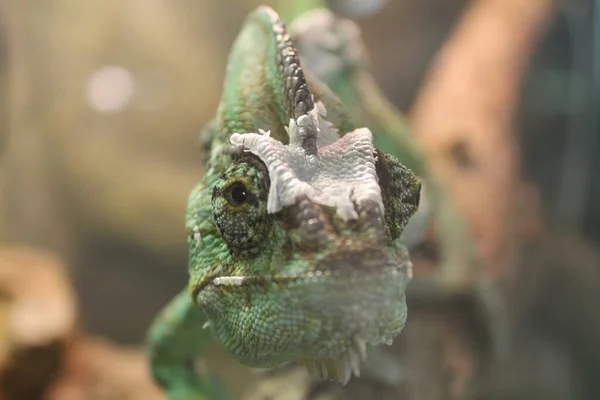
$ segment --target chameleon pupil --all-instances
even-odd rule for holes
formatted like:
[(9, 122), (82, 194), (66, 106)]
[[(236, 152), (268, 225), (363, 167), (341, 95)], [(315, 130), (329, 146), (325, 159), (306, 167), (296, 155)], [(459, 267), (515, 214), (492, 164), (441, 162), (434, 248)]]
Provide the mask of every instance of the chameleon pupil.
[(247, 199), (247, 190), (244, 184), (239, 182), (235, 182), (230, 189), (230, 196), (231, 202), (237, 205), (241, 205), (245, 203)]

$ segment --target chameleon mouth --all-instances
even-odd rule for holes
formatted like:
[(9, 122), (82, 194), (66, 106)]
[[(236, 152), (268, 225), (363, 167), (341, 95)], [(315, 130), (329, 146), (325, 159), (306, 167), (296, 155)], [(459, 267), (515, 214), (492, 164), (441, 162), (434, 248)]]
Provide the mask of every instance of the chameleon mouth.
[(362, 362), (367, 360), (367, 348), (390, 343), (403, 329), (406, 319), (405, 287), (409, 280), (410, 261), (399, 264), (386, 263), (375, 268), (315, 271), (298, 275), (250, 276), (229, 276), (215, 277), (198, 294), (197, 303), (202, 305), (210, 321), (211, 329), (229, 351), (244, 364), (259, 367), (272, 367), (292, 361), (305, 365), (311, 374), (317, 378), (335, 380), (345, 385), (353, 376), (360, 376)]
[(271, 285), (272, 284), (284, 285), (288, 283), (301, 282), (319, 281), (323, 279), (338, 279), (352, 281), (357, 281), (383, 275), (395, 275), (401, 273), (405, 274), (412, 279), (412, 262), (407, 262), (402, 264), (387, 264), (379, 267), (379, 271), (357, 271), (353, 273), (348, 273), (345, 271), (332, 271), (322, 270), (312, 271), (301, 274), (252, 275), (218, 276), (206, 281), (199, 289), (204, 289), (208, 286), (220, 287), (251, 286)]
[(367, 343), (363, 336), (359, 334), (355, 334), (352, 338), (351, 344), (337, 358), (331, 358), (311, 360), (300, 360), (300, 362), (306, 366), (310, 374), (315, 377), (321, 379), (329, 379), (337, 381), (344, 385), (348, 383), (353, 376), (360, 378), (361, 366), (367, 359)]

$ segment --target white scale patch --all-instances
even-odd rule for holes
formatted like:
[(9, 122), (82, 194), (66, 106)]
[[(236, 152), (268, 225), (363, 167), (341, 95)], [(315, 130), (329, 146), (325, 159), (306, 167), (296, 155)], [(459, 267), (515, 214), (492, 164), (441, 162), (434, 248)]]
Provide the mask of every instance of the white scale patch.
[(196, 224), (193, 228), (193, 238), (197, 247), (198, 247), (201, 245), (201, 241), (202, 237), (200, 232), (199, 231), (199, 226), (197, 225)]
[(213, 284), (217, 286), (221, 285), (222, 286), (239, 286), (243, 284), (246, 279), (246, 277), (240, 276), (228, 276), (224, 277), (218, 277), (213, 280)]
[[(273, 138), (267, 133), (236, 133), (231, 136), (231, 144), (240, 146), (258, 156), (265, 164), (268, 170), (271, 182), (268, 198), (267, 209), (268, 213), (276, 213), (286, 206), (293, 205), (299, 196), (306, 196), (316, 203), (326, 206), (335, 207), (339, 216), (344, 220), (357, 219), (355, 205), (367, 200), (375, 201), (384, 211), (375, 166), (374, 149), (371, 130), (364, 128), (359, 128), (340, 137), (330, 123), (321, 117), (325, 112), (324, 106), (319, 101), (309, 115), (300, 117), (297, 121), (291, 120), (288, 129), (291, 144), (285, 145)], [(301, 144), (309, 135), (317, 135), (317, 154), (308, 154)]]

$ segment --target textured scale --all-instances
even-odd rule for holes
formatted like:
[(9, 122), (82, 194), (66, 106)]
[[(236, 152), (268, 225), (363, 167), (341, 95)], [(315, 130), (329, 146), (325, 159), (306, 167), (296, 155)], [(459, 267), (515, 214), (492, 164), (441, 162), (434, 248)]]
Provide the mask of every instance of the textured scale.
[(262, 6), (250, 14), (231, 50), (221, 102), (215, 120), (208, 126), (203, 147), (210, 152), (206, 176), (190, 194), (186, 216), (189, 253), (189, 285), (165, 308), (149, 331), (148, 354), (154, 377), (172, 399), (203, 399), (220, 390), (215, 379), (195, 373), (192, 361), (210, 337), (216, 339), (230, 354), (245, 365), (274, 368), (287, 362), (302, 362), (314, 376), (347, 383), (351, 377), (359, 375), (369, 347), (391, 343), (404, 327), (407, 315), (405, 289), (412, 272), (407, 249), (399, 242), (402, 230), (419, 205), (420, 181), (395, 158), (376, 149), (369, 127), (355, 127), (342, 103), (328, 88), (315, 79), (307, 80), (292, 41), (275, 11)]

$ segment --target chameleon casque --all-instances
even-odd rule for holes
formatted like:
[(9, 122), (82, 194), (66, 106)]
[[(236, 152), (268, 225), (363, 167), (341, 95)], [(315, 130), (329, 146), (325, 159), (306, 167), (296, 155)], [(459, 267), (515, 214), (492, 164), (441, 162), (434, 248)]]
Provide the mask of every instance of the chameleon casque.
[(391, 343), (405, 325), (407, 314), (405, 288), (412, 275), (408, 251), (399, 241), (404, 228), (419, 206), (421, 183), (414, 174), (394, 157), (375, 148), (369, 128), (357, 127), (339, 99), (324, 84), (301, 69), (298, 53), (277, 13), (263, 5), (249, 15), (234, 44), (229, 57), (222, 98), (215, 120), (206, 128), (207, 173), (190, 194), (186, 216), (189, 253), (189, 283), (158, 316), (149, 331), (147, 352), (154, 379), (165, 389), (170, 399), (198, 399), (223, 398), (213, 379), (194, 371), (193, 359), (212, 336), (243, 364), (256, 367), (276, 367), (290, 361), (304, 363), (314, 375), (347, 383), (353, 374), (358, 376), (369, 347)]

